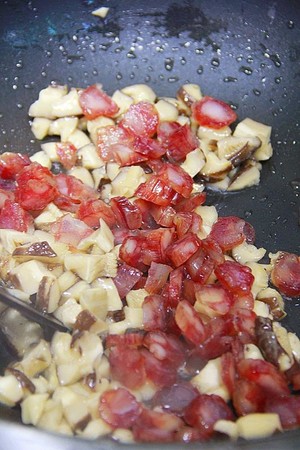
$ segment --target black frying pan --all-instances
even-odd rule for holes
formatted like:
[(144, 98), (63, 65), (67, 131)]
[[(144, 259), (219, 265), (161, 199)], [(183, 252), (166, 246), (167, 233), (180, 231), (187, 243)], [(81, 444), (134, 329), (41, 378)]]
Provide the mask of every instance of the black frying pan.
[[(17, 151), (33, 154), (40, 147), (31, 135), (27, 113), (28, 107), (37, 97), (39, 90), (53, 81), (64, 84), (83, 87), (96, 82), (102, 82), (105, 89), (110, 93), (129, 84), (147, 82), (160, 95), (174, 96), (179, 86), (188, 81), (200, 84), (205, 94), (220, 98), (235, 106), (240, 120), (248, 116), (273, 126), (272, 140), (275, 153), (271, 160), (263, 164), (262, 182), (259, 186), (229, 195), (210, 193), (207, 202), (216, 204), (221, 215), (234, 214), (245, 218), (254, 225), (257, 232), (257, 244), (271, 251), (284, 250), (300, 254), (299, 211), (300, 171), (300, 6), (298, 0), (198, 0), (191, 1), (123, 0), (108, 0), (104, 3), (96, 0), (0, 0), (0, 38), (1, 46), (0, 69), (1, 84), (0, 123), (0, 137), (1, 151)], [(119, 449), (120, 445), (106, 440), (89, 443), (73, 439), (59, 437), (20, 425), (17, 412), (1, 407), (0, 412), (0, 448), (73, 450), (94, 449)], [(293, 431), (264, 441), (231, 443), (226, 440), (204, 444), (191, 444), (186, 448), (225, 449), (237, 448), (258, 449), (269, 447), (273, 449), (297, 449), (300, 444), (300, 431)], [(286, 325), (300, 334), (300, 316), (297, 301), (287, 301), (286, 307), (288, 314)], [(99, 6), (108, 6), (110, 10), (105, 20), (92, 16), (91, 12)], [(158, 448), (171, 449), (184, 447), (173, 445), (142, 445), (134, 448)], [(6, 364), (8, 355), (2, 350), (0, 357), (2, 367)]]

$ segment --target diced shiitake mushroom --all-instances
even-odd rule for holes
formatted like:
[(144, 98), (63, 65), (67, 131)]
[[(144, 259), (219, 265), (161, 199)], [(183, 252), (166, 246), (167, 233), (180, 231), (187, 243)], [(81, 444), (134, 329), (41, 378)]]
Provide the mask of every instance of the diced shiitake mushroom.
[(255, 151), (254, 156), (257, 161), (267, 160), (272, 156), (273, 152), (272, 146), (270, 142), (272, 127), (253, 120), (249, 118), (246, 118), (238, 124), (234, 131), (233, 135), (239, 137), (249, 136), (253, 136), (257, 137), (261, 140), (261, 144), (259, 148)]
[(76, 129), (78, 125), (78, 118), (76, 117), (63, 117), (55, 120), (51, 122), (51, 123), (48, 130), (48, 135), (56, 135), (60, 136), (61, 141), (64, 142), (68, 141), (69, 137)]
[(220, 159), (225, 158), (231, 162), (234, 167), (238, 166), (244, 161), (250, 158), (255, 151), (259, 148), (261, 144), (261, 140), (257, 137), (244, 137), (230, 136), (225, 138), (224, 138), (217, 141), (217, 154)]
[(257, 295), (258, 300), (267, 304), (274, 318), (274, 319), (279, 320), (283, 319), (286, 315), (285, 311), (284, 310), (284, 302), (282, 297), (280, 293), (274, 289), (267, 287), (266, 289), (262, 289)]
[(232, 163), (225, 158), (220, 159), (214, 152), (210, 151), (204, 151), (206, 161), (204, 165), (200, 170), (200, 174), (203, 179), (210, 182), (213, 182), (221, 180), (231, 171), (233, 167)]
[(230, 395), (227, 388), (222, 380), (221, 371), (221, 361), (220, 357), (215, 359), (209, 360), (202, 370), (195, 376), (191, 380), (192, 385), (198, 389), (200, 393), (209, 395), (213, 394), (218, 395), (228, 402)]
[(242, 163), (240, 167), (235, 170), (233, 174), (230, 178), (229, 183), (227, 190), (230, 191), (241, 190), (253, 186), (258, 185), (260, 181), (260, 172), (262, 167), (260, 163), (252, 160), (248, 160)]
[(42, 117), (35, 117), (32, 122), (31, 126), (31, 130), (36, 139), (42, 140), (43, 139), (49, 134), (49, 130), (52, 122), (50, 119)]
[(152, 103), (154, 103), (156, 98), (156, 94), (151, 87), (145, 84), (136, 84), (134, 85), (130, 85), (121, 89), (121, 92), (130, 97), (133, 99), (134, 103), (137, 103), (141, 101), (146, 101)]
[(52, 85), (40, 91), (38, 100), (37, 100), (30, 106), (28, 114), (32, 117), (39, 117), (51, 119), (55, 119), (57, 117), (53, 110), (53, 105), (57, 102), (63, 97), (67, 94), (67, 86)]
[(281, 423), (278, 414), (272, 413), (252, 413), (238, 418), (236, 422), (238, 430), (238, 435), (245, 439), (253, 439), (264, 438), (270, 436), (277, 431), (282, 431)]
[(177, 95), (178, 99), (180, 99), (186, 106), (190, 108), (192, 104), (196, 101), (201, 100), (203, 96), (199, 85), (191, 83), (187, 84), (185, 84), (178, 90)]
[(30, 244), (25, 245), (21, 247), (18, 247), (13, 251), (12, 256), (21, 262), (29, 261), (33, 259), (37, 261), (40, 261), (44, 263), (56, 263), (59, 261), (58, 256), (56, 253), (51, 247), (47, 241), (43, 241), (41, 242), (37, 242)]
[(158, 113), (159, 119), (160, 122), (173, 121), (177, 121), (178, 117), (178, 110), (176, 106), (166, 100), (162, 99), (160, 99), (155, 103), (155, 107)]
[(119, 108), (119, 109), (115, 116), (116, 118), (124, 114), (134, 102), (134, 100), (132, 96), (131, 95), (127, 95), (124, 91), (117, 90), (113, 93), (112, 98), (112, 100), (116, 103)]

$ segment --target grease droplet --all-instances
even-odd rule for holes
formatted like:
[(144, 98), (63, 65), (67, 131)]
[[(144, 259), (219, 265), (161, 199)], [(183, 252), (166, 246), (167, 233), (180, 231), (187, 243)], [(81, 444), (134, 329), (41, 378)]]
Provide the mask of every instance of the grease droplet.
[(289, 29), (293, 29), (294, 27), (294, 22), (291, 20), (289, 20), (287, 24), (287, 25)]
[(228, 76), (226, 77), (225, 78), (224, 76), (223, 81), (227, 83), (228, 82), (237, 82), (237, 78), (236, 77)]
[(245, 73), (246, 75), (250, 75), (254, 72), (253, 71), (250, 67), (246, 66), (241, 66), (239, 70), (241, 72)]
[(166, 58), (165, 61), (165, 69), (168, 71), (172, 71), (172, 70), (174, 66), (174, 59), (172, 58)]

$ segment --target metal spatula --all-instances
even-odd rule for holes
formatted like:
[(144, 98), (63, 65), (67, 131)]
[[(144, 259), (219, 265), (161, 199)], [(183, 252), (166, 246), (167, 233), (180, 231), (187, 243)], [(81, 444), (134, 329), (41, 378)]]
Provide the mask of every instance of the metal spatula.
[(26, 303), (12, 295), (4, 288), (0, 286), (0, 302), (5, 304), (10, 307), (17, 310), (22, 314), (28, 319), (35, 322), (39, 323), (43, 328), (51, 328), (52, 330), (66, 332), (70, 331), (68, 328), (55, 318), (34, 308), (31, 304)]

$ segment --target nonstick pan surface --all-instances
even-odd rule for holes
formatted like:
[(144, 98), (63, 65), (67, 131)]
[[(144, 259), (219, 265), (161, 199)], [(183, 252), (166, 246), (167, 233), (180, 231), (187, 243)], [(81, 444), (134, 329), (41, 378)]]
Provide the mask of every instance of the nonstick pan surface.
[[(95, 0), (31, 0), (2, 0), (0, 6), (0, 75), (1, 85), (0, 108), (0, 151), (16, 151), (31, 154), (38, 150), (40, 145), (31, 134), (27, 112), (29, 106), (37, 97), (40, 90), (52, 82), (83, 87), (100, 81), (108, 93), (133, 83), (149, 83), (159, 95), (174, 96), (178, 88), (185, 82), (199, 83), (205, 94), (220, 98), (234, 106), (240, 121), (247, 116), (272, 126), (273, 158), (263, 164), (261, 185), (231, 194), (208, 193), (208, 202), (217, 206), (220, 215), (236, 215), (247, 219), (256, 229), (258, 246), (263, 246), (273, 252), (284, 250), (300, 254), (299, 211), (300, 170), (300, 9), (298, 0), (251, 0), (145, 1), (108, 0), (104, 3)], [(1, 407), (0, 412), (0, 448), (37, 449), (119, 449), (122, 445), (106, 440), (90, 442), (56, 436), (20, 425), (18, 412)], [(258, 449), (270, 446), (274, 449), (297, 449), (300, 444), (300, 432), (294, 431), (262, 441), (231, 443), (227, 440), (202, 444), (191, 444), (186, 448), (224, 449), (239, 448)], [(300, 334), (299, 300), (286, 300), (288, 316), (285, 322), (287, 327)], [(93, 16), (90, 12), (101, 6), (107, 6), (111, 9), (105, 19)], [(144, 444), (133, 448), (156, 448), (172, 449), (184, 446)], [(2, 369), (8, 361), (8, 354), (2, 349), (0, 359)]]

